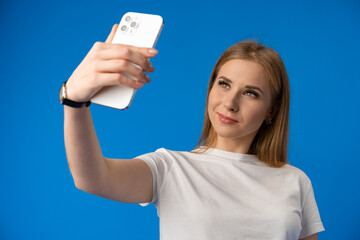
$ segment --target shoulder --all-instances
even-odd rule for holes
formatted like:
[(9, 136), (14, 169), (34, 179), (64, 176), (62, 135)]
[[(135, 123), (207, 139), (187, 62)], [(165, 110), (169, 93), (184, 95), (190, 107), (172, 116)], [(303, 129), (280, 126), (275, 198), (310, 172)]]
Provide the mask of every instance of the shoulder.
[(303, 181), (310, 181), (310, 179), (306, 173), (304, 171), (297, 167), (289, 164), (285, 164), (283, 167), (287, 172), (288, 170), (288, 172), (300, 177)]
[(169, 165), (171, 165), (175, 162), (179, 161), (179, 159), (186, 159), (187, 157), (187, 152), (183, 151), (176, 151), (164, 148), (165, 147), (160, 147), (162, 148), (158, 148), (155, 152), (146, 153), (136, 157), (137, 158), (142, 159), (148, 161), (158, 162), (161, 163), (165, 163)]
[(151, 161), (160, 161), (172, 167), (175, 166), (186, 166), (190, 164), (191, 165), (196, 161), (207, 160), (208, 163), (209, 158), (208, 160), (205, 155), (184, 150), (185, 151), (172, 150), (162, 147), (158, 149), (154, 152), (149, 153), (136, 157), (142, 159), (147, 159)]
[(288, 164), (287, 164), (282, 167), (287, 172), (287, 176), (291, 178), (296, 180), (300, 186), (301, 190), (303, 193), (304, 194), (310, 189), (311, 185), (311, 181), (307, 174), (302, 170), (292, 165)]
[(193, 158), (195, 154), (188, 151), (184, 151), (172, 150), (164, 148), (158, 148), (155, 153), (159, 154), (160, 155), (173, 163), (176, 162), (186, 162)]
[(169, 150), (168, 150), (164, 148), (158, 148), (155, 152), (151, 152), (140, 155), (135, 158), (146, 159), (162, 159), (167, 158), (165, 157), (169, 154)]
[(143, 154), (136, 157), (134, 158), (143, 160), (150, 165), (150, 167), (156, 168), (169, 169), (171, 168), (173, 161), (170, 154), (168, 150), (164, 148), (158, 148), (156, 151)]
[(182, 151), (172, 150), (165, 148), (161, 147), (163, 148), (158, 148), (154, 153), (158, 155), (160, 155), (164, 157), (177, 158), (187, 158), (195, 155), (195, 154), (189, 151)]

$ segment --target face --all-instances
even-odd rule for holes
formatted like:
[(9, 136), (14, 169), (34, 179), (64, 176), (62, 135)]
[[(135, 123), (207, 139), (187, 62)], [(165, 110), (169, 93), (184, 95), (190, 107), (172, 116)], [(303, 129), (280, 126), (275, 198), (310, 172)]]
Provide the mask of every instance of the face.
[(221, 68), (210, 92), (208, 100), (208, 111), (210, 120), (214, 129), (217, 134), (217, 143), (228, 141), (236, 141), (236, 144), (248, 143), (249, 147), (263, 121), (269, 117), (271, 106), (271, 91), (269, 83), (265, 76), (262, 66), (255, 62), (239, 59), (232, 59), (225, 63)]

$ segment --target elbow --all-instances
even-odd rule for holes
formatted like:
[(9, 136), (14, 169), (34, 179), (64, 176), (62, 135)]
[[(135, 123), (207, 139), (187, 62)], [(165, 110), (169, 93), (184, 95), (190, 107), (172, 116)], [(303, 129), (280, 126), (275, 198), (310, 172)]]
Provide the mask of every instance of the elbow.
[(75, 187), (79, 190), (87, 192), (86, 191), (86, 189), (83, 184), (82, 184), (78, 181), (74, 179), (74, 183)]
[(96, 196), (96, 192), (93, 187), (92, 188), (89, 184), (85, 184), (82, 182), (74, 179), (74, 184), (77, 189), (91, 194), (95, 194)]
[(75, 187), (79, 190), (86, 192), (90, 194), (101, 196), (102, 194), (102, 189), (99, 184), (95, 183), (97, 182), (80, 181), (76, 179), (74, 179), (74, 181)]
[(77, 189), (80, 190), (85, 191), (83, 187), (82, 186), (78, 181), (74, 180), (74, 184)]

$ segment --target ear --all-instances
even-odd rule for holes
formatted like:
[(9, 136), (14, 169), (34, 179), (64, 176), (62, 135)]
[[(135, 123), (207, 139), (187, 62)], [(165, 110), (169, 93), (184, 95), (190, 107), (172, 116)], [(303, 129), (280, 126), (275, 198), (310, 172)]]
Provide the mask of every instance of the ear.
[(280, 106), (280, 102), (278, 101), (276, 101), (268, 111), (268, 112), (265, 117), (265, 120), (269, 120), (268, 119), (270, 120), (275, 116), (278, 111)]

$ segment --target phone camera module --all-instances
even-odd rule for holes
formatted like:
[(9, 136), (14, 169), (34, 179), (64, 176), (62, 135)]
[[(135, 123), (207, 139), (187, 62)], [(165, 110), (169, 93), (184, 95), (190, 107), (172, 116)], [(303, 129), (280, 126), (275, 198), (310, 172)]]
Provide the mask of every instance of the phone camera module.
[(135, 26), (136, 28), (137, 23), (134, 21), (130, 23), (130, 26), (134, 28)]
[(128, 22), (132, 19), (131, 18), (130, 16), (126, 16), (125, 19), (126, 22)]
[(122, 25), (124, 26), (121, 26), (121, 31), (125, 32), (127, 30), (127, 26), (126, 25)]

